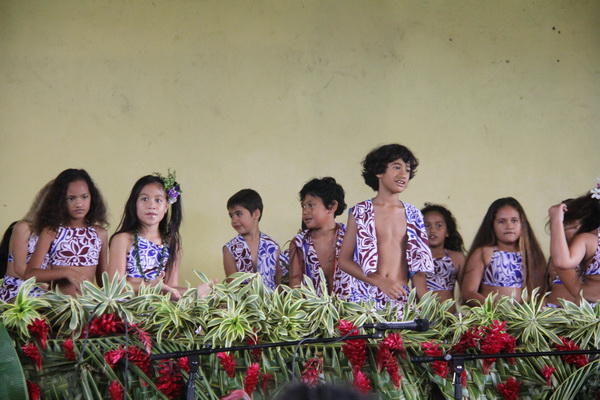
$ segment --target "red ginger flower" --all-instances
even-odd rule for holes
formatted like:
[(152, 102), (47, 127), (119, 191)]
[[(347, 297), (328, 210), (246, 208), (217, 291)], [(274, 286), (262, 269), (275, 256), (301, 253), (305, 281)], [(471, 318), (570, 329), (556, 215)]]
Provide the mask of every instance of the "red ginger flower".
[(555, 368), (551, 366), (547, 365), (545, 365), (542, 370), (541, 372), (543, 377), (546, 379), (546, 384), (549, 386), (551, 386), (551, 378), (554, 372), (555, 372)]
[(119, 348), (115, 350), (113, 350), (106, 352), (104, 356), (105, 360), (110, 367), (113, 368), (120, 359), (125, 356), (125, 350), (121, 347), (123, 346), (119, 346)]
[(159, 370), (156, 387), (166, 396), (170, 399), (176, 399), (180, 398), (183, 391), (184, 384), (182, 375), (176, 363), (171, 360), (163, 360), (158, 364)]
[(120, 384), (118, 380), (113, 380), (109, 386), (108, 388), (111, 398), (111, 400), (122, 400), (123, 398), (123, 388), (121, 384)]
[[(493, 321), (491, 327), (484, 327), (483, 330), (486, 336), (480, 340), (480, 345), (482, 354), (495, 354), (499, 353), (503, 350), (510, 353), (513, 352), (516, 346), (516, 338), (505, 332), (506, 326), (506, 322)], [(483, 359), (483, 372), (487, 375), (491, 366), (496, 360), (495, 358)], [(514, 359), (510, 357), (509, 361), (514, 364)]]
[[(575, 364), (579, 368), (583, 367), (589, 362), (588, 357), (584, 354), (579, 355), (567, 355), (561, 356), (565, 361), (570, 364)], [(553, 344), (553, 345), (557, 350), (561, 351), (580, 350), (580, 347), (573, 341), (563, 337), (561, 337), (561, 342), (562, 340), (563, 345)]]
[(24, 355), (28, 357), (33, 361), (35, 365), (37, 370), (40, 371), (42, 370), (42, 358), (39, 351), (38, 347), (34, 344), (33, 343), (29, 343), (24, 346), (21, 347), (22, 350)]
[(233, 356), (234, 355), (228, 355), (222, 352), (223, 353), (218, 353), (217, 357), (218, 357), (225, 371), (229, 377), (229, 378), (233, 378), (235, 374), (236, 362)]
[[(426, 355), (435, 357), (442, 356), (443, 352), (439, 345), (433, 341), (422, 343), (422, 349)], [(443, 378), (446, 378), (449, 372), (449, 367), (447, 361), (437, 360), (430, 363), (435, 373)]]
[(319, 381), (319, 377), (323, 370), (323, 360), (319, 358), (310, 358), (305, 363), (304, 370), (301, 375), (301, 381), (311, 386), (316, 385)]
[[(253, 362), (261, 363), (262, 359), (262, 349), (260, 348), (255, 348), (251, 350), (251, 358)], [(252, 336), (248, 338), (247, 337), (246, 343), (249, 345), (254, 345), (258, 344), (261, 338), (260, 336)]]
[(403, 341), (402, 336), (398, 333), (391, 333), (381, 342), (392, 350), (397, 352), (403, 359), (407, 359), (406, 351), (403, 345)]
[(518, 400), (518, 394), (521, 383), (513, 377), (509, 377), (505, 384), (501, 383), (498, 383), (497, 388), (499, 392), (502, 396), (504, 400)]
[(34, 320), (28, 325), (28, 329), (30, 333), (34, 335), (37, 339), (42, 349), (45, 350), (47, 349), (47, 341), (49, 329), (49, 324), (43, 319), (39, 318)]
[(74, 351), (74, 343), (72, 338), (69, 338), (63, 342), (63, 349), (65, 357), (69, 360), (74, 361), (76, 360), (76, 355)]
[(94, 337), (102, 337), (117, 333), (124, 333), (124, 325), (123, 321), (119, 318), (117, 314), (104, 314), (99, 317), (94, 319), (90, 322), (88, 332), (89, 336)]
[(449, 352), (453, 354), (462, 354), (466, 352), (470, 348), (477, 348), (479, 345), (482, 333), (482, 329), (478, 326), (474, 326), (463, 333), (459, 341), (451, 348)]
[(184, 371), (189, 374), (190, 372), (190, 368), (188, 360), (188, 357), (180, 357), (177, 362), (180, 369)]
[(104, 357), (108, 365), (112, 368), (127, 354), (130, 362), (134, 363), (137, 366), (148, 376), (150, 376), (150, 360), (148, 354), (138, 347), (132, 346), (129, 347), (127, 353), (121, 345), (118, 349), (109, 351), (105, 353)]
[(139, 325), (133, 324), (130, 327), (135, 329), (139, 340), (144, 346), (148, 354), (151, 354), (152, 346), (152, 337), (145, 331), (140, 328)]
[(371, 391), (371, 385), (369, 380), (365, 374), (362, 371), (358, 371), (355, 375), (353, 385), (356, 389), (362, 393), (367, 394)]
[(255, 388), (258, 382), (260, 365), (257, 363), (253, 363), (247, 368), (246, 375), (243, 381), (244, 385), (244, 391), (249, 395), (251, 395)]
[(41, 393), (39, 388), (38, 385), (33, 382), (29, 380), (26, 380), (27, 390), (28, 390), (29, 398), (31, 400), (40, 400), (41, 396)]
[[(366, 339), (360, 339), (358, 340), (348, 340), (342, 347), (342, 352), (346, 357), (351, 365), (354, 374), (361, 370), (367, 359)], [(351, 332), (350, 336), (358, 335), (358, 331), (352, 332), (355, 328), (354, 324), (344, 320), (340, 320), (338, 327), (338, 329), (343, 337)]]
[(399, 369), (397, 361), (390, 348), (388, 347), (382, 342), (379, 347), (376, 355), (376, 359), (379, 373), (384, 367), (389, 375), (396, 389), (400, 389), (400, 382), (401, 376), (399, 373)]

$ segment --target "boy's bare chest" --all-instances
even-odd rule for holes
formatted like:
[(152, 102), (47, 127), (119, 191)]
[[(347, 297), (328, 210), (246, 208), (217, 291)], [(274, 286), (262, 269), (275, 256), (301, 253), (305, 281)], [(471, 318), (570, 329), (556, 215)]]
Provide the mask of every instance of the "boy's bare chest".
[(398, 209), (388, 210), (385, 209), (375, 210), (374, 221), (375, 219), (375, 228), (378, 241), (385, 241), (389, 240), (398, 241), (402, 241), (406, 235), (406, 230), (407, 224), (404, 209)]

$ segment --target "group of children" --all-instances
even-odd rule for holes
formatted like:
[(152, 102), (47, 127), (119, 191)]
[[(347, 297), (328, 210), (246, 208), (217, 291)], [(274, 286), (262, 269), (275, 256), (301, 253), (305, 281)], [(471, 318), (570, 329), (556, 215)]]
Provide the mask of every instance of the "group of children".
[[(280, 283), (296, 287), (302, 284), (305, 275), (311, 280), (318, 294), (328, 293), (352, 302), (372, 301), (378, 308), (390, 303), (395, 306), (403, 305), (412, 286), (420, 298), (428, 291), (434, 291), (441, 300), (460, 299), (469, 305), (480, 304), (490, 292), (521, 301), (522, 289), (547, 291), (549, 271), (555, 276), (548, 299), (548, 306), (559, 306), (561, 298), (578, 303), (581, 296), (593, 304), (600, 299), (600, 185), (580, 198), (567, 201), (550, 208), (551, 261), (548, 265), (519, 201), (509, 197), (496, 200), (489, 208), (466, 256), (463, 241), (451, 212), (441, 205), (427, 204), (422, 211), (398, 198), (416, 173), (418, 160), (407, 147), (391, 143), (372, 150), (362, 163), (364, 182), (376, 192), (375, 197), (357, 204), (349, 210), (347, 226), (334, 220), (345, 211), (344, 190), (333, 178), (312, 179), (303, 186), (299, 194), (302, 213), (302, 231), (290, 241), (289, 249), (282, 251), (277, 243), (258, 228), (264, 206), (259, 194), (251, 189), (240, 190), (227, 201), (227, 208), (232, 226), (238, 234), (223, 247), (223, 265), (227, 277), (238, 271), (259, 273), (267, 287), (275, 291)], [(66, 294), (78, 295), (83, 281), (100, 281), (101, 272), (108, 271), (110, 277), (126, 277), (136, 291), (142, 283), (150, 285), (162, 284), (162, 290), (176, 300), (186, 289), (178, 285), (181, 248), (179, 229), (182, 219), (181, 189), (173, 174), (144, 176), (135, 183), (126, 204), (122, 219), (115, 233), (108, 241), (106, 206), (92, 179), (84, 170), (67, 169), (42, 189), (28, 213), (5, 238), (8, 243), (7, 270), (0, 289), (1, 300), (12, 301), (24, 280), (34, 276), (40, 285), (29, 294), (36, 295), (55, 288)], [(208, 292), (208, 284), (198, 286), (200, 296)]]

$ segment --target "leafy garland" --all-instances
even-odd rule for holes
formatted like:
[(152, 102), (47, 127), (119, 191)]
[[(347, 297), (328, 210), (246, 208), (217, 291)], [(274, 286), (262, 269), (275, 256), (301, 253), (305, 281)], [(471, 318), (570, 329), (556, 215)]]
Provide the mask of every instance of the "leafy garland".
[[(356, 326), (393, 319), (397, 309), (374, 310), (371, 304), (344, 303), (333, 297), (319, 297), (309, 280), (300, 288), (270, 292), (257, 275), (238, 273), (229, 282), (215, 285), (208, 297), (200, 299), (192, 288), (177, 303), (160, 294), (160, 287), (141, 286), (138, 297), (124, 280), (111, 282), (104, 275), (102, 290), (86, 282), (78, 299), (56, 293), (49, 293), (39, 299), (26, 297), (34, 282), (26, 281), (14, 304), (0, 303), (2, 318), (19, 351), (32, 398), (39, 392), (44, 398), (63, 398), (71, 377), (76, 376), (77, 389), (87, 397), (96, 398), (110, 393), (113, 398), (178, 398), (188, 377), (186, 360), (149, 361), (148, 354), (189, 350), (209, 343), (218, 348), (246, 342), (265, 343), (299, 339), (305, 336), (322, 337), (341, 335)], [(352, 383), (359, 390), (379, 393), (384, 398), (426, 398), (435, 386), (448, 398), (452, 398), (453, 389), (448, 367), (444, 362), (427, 365), (412, 364), (405, 357), (427, 354), (438, 355), (446, 352), (479, 353), (562, 350), (600, 347), (600, 310), (584, 302), (579, 306), (565, 301), (562, 309), (544, 308), (539, 298), (525, 294), (523, 304), (491, 296), (479, 307), (461, 310), (463, 314), (454, 315), (448, 312), (453, 301), (439, 302), (435, 296), (427, 295), (417, 302), (413, 291), (404, 310), (406, 320), (425, 318), (431, 322), (431, 331), (391, 333), (381, 341), (354, 341), (333, 345), (309, 345), (301, 347), (298, 360), (301, 379), (306, 382)], [(599, 388), (600, 360), (592, 361), (586, 357), (514, 358), (514, 365), (506, 359), (467, 362), (464, 393), (470, 398), (553, 399), (593, 398)], [(241, 389), (256, 399), (270, 398), (290, 377), (291, 349), (280, 348), (244, 353), (202, 356), (200, 372), (204, 380), (196, 382), (196, 394), (203, 399), (216, 399)], [(124, 363), (126, 354), (130, 362), (126, 375)], [(124, 335), (126, 326), (130, 334), (127, 340)]]

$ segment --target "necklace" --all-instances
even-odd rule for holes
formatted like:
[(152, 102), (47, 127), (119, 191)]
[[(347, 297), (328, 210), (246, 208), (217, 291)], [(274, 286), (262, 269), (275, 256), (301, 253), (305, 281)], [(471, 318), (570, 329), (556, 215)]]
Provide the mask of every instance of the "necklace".
[[(134, 232), (134, 245), (136, 253), (136, 262), (138, 270), (145, 282), (149, 281), (148, 280), (141, 266), (138, 231), (136, 229)], [(162, 236), (162, 249), (159, 268), (156, 274), (158, 276), (162, 271), (166, 263), (166, 253), (167, 245), (166, 240), (164, 236)]]

